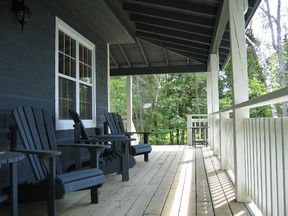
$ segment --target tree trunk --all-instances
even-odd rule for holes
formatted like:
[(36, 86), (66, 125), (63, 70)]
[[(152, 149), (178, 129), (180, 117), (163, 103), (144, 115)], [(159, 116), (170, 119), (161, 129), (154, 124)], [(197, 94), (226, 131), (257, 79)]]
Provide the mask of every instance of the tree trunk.
[[(254, 49), (256, 54), (257, 54), (258, 60), (263, 66), (263, 67), (265, 71), (266, 77), (265, 82), (266, 80), (266, 86), (269, 93), (271, 93), (273, 90), (271, 80), (271, 73), (269, 65), (269, 63), (265, 54), (265, 53), (261, 47), (256, 44), (252, 39), (251, 40), (247, 34), (246, 37), (246, 38), (248, 42), (253, 48)], [(275, 106), (275, 104), (271, 104), (272, 114), (272, 115), (274, 118), (278, 117), (278, 114), (277, 110)]]
[(202, 113), (201, 112), (200, 109), (199, 100), (198, 87), (199, 89), (197, 78), (196, 80), (195, 94), (196, 96), (197, 110), (198, 114)]
[(142, 106), (143, 108), (141, 93), (140, 88), (141, 90), (140, 85), (140, 80), (139, 82), (140, 77), (138, 76), (136, 76), (137, 84), (137, 93), (140, 106), (139, 109), (139, 124), (142, 132), (143, 131), (144, 131), (143, 117), (142, 110)]
[[(272, 45), (274, 49), (277, 53), (277, 55), (279, 63), (279, 69), (281, 82), (280, 84), (281, 88), (283, 88), (287, 86), (287, 84), (285, 76), (285, 64), (283, 54), (283, 47), (281, 41), (281, 16), (280, 12), (281, 6), (281, 0), (278, 0), (277, 11), (277, 16), (276, 18), (271, 15), (269, 2), (270, 1), (266, 0), (265, 1), (267, 8), (267, 15), (269, 27), (271, 31), (272, 41)], [(282, 106), (282, 116), (285, 117), (287, 116), (287, 103), (283, 101)], [(276, 34), (275, 34), (273, 26), (273, 22), (272, 19), (273, 19), (276, 26)]]

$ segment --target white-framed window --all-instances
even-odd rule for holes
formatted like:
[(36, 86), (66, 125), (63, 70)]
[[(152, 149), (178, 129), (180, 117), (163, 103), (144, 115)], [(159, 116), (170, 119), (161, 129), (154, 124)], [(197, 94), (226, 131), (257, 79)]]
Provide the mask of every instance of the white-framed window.
[(73, 129), (73, 122), (69, 113), (69, 108), (79, 113), (86, 127), (96, 127), (96, 83), (95, 58), (96, 54), (95, 45), (58, 18), (56, 17), (55, 60), (55, 106), (56, 130)]

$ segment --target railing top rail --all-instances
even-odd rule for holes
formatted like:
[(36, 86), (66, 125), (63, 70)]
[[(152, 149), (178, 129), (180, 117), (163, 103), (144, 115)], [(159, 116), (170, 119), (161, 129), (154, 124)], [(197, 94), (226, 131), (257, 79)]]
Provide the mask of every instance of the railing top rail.
[(193, 119), (190, 121), (195, 122), (207, 122), (209, 120), (207, 119)]
[(206, 118), (209, 116), (206, 114), (190, 114), (185, 116), (188, 116), (186, 117), (197, 118)]
[(233, 112), (233, 110), (238, 109), (249, 109), (267, 105), (269, 105), (284, 102), (288, 101), (288, 87), (287, 87), (280, 89), (267, 94), (250, 100), (243, 102), (222, 110), (212, 113), (213, 114), (226, 113)]

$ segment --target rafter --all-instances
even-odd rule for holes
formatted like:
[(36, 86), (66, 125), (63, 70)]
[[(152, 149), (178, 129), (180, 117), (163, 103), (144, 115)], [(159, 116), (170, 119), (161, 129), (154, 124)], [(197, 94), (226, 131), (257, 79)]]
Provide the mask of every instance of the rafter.
[(115, 59), (111, 53), (110, 51), (110, 57), (113, 61), (116, 66), (116, 68), (119, 68), (119, 66)]
[(142, 31), (155, 34), (164, 35), (168, 37), (177, 38), (182, 40), (193, 41), (193, 42), (203, 44), (210, 45), (212, 38), (208, 36), (201, 36), (193, 33), (183, 32), (182, 32), (178, 30), (165, 28), (157, 26), (158, 27), (144, 24), (141, 24), (137, 23), (136, 26), (137, 32)]
[(209, 28), (206, 28), (202, 26), (197, 25), (193, 25), (193, 23), (183, 23), (174, 21), (170, 21), (165, 19), (160, 19), (162, 18), (148, 16), (137, 14), (131, 14), (130, 17), (131, 21), (138, 23), (141, 23), (155, 26), (168, 28), (169, 29), (176, 29), (185, 32), (189, 32), (200, 35), (206, 35), (204, 36), (211, 35), (212, 37), (213, 31), (213, 30)]
[(137, 32), (138, 37), (142, 38), (155, 40), (158, 41), (165, 42), (169, 43), (176, 44), (193, 48), (196, 48), (200, 50), (209, 51), (210, 46), (203, 44), (199, 44), (192, 41), (188, 41), (175, 38), (168, 37), (163, 35), (159, 35), (151, 34), (144, 32)]
[(140, 41), (138, 37), (137, 39), (137, 43), (140, 49), (145, 62), (148, 67), (149, 65), (149, 63), (146, 56)]
[(203, 5), (186, 1), (176, 1), (158, 0), (136, 0), (138, 1), (133, 1), (130, 3), (137, 3), (137, 4), (141, 3), (148, 6), (154, 6), (171, 9), (171, 10), (176, 11), (190, 13), (194, 13), (203, 15), (207, 17), (210, 17), (215, 18), (217, 14), (217, 6), (215, 5)]
[(124, 3), (123, 7), (125, 11), (132, 13), (140, 14), (144, 14), (148, 16), (159, 17), (163, 19), (174, 20), (181, 22), (193, 23), (196, 25), (200, 25), (205, 26), (208, 28), (213, 28), (214, 26), (214, 20), (211, 18), (204, 17), (188, 14), (170, 11), (169, 12), (161, 10), (162, 9), (148, 7), (140, 5), (135, 5), (128, 2)]
[(134, 75), (153, 74), (161, 74), (178, 73), (182, 73), (201, 72), (205, 72), (207, 71), (207, 67), (206, 64), (198, 64), (194, 65), (174, 66), (150, 67), (142, 68), (144, 67), (138, 68), (127, 68), (111, 69), (110, 72), (110, 76), (117, 76)]
[(127, 63), (131, 69), (131, 64), (129, 60), (126, 55), (126, 54), (123, 49), (121, 45), (119, 43), (118, 46)]
[(164, 57), (167, 65), (169, 65), (169, 62), (167, 54), (165, 49), (163, 49)]

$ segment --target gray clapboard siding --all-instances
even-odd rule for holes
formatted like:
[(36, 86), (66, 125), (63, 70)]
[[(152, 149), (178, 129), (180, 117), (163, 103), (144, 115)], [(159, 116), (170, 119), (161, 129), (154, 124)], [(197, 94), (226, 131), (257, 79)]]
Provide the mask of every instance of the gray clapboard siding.
[[(72, 17), (70, 12), (63, 8), (66, 3), (48, 0), (26, 0), (25, 3), (32, 12), (30, 20), (22, 32), (21, 25), (17, 22), (15, 14), (12, 9), (11, 0), (1, 0), (0, 3), (0, 103), (0, 151), (4, 149), (9, 149), (9, 142), (7, 139), (8, 126), (13, 123), (11, 116), (11, 110), (18, 106), (24, 106), (29, 105), (45, 107), (54, 117), (55, 113), (55, 18), (56, 16), (65, 22), (82, 35), (95, 44), (96, 50), (96, 69), (97, 125), (102, 127), (104, 120), (104, 112), (107, 112), (108, 103), (107, 82), (107, 44), (101, 40), (97, 34), (97, 30), (90, 27), (89, 23), (97, 20), (86, 21), (76, 16), (77, 10)], [(57, 131), (56, 135), (59, 142), (65, 142), (70, 141), (74, 134), (71, 129), (66, 131)], [(73, 162), (74, 154), (72, 150), (67, 149), (63, 152), (62, 159), (64, 168), (69, 166)], [(30, 168), (28, 163), (24, 162), (20, 169), (19, 178), (20, 182), (30, 178)], [(1, 177), (0, 182), (0, 187), (7, 184), (7, 179)], [(6, 176), (7, 170), (4, 166), (0, 172)], [(84, 156), (86, 152), (81, 153)], [(90, 129), (91, 133), (94, 131)]]

